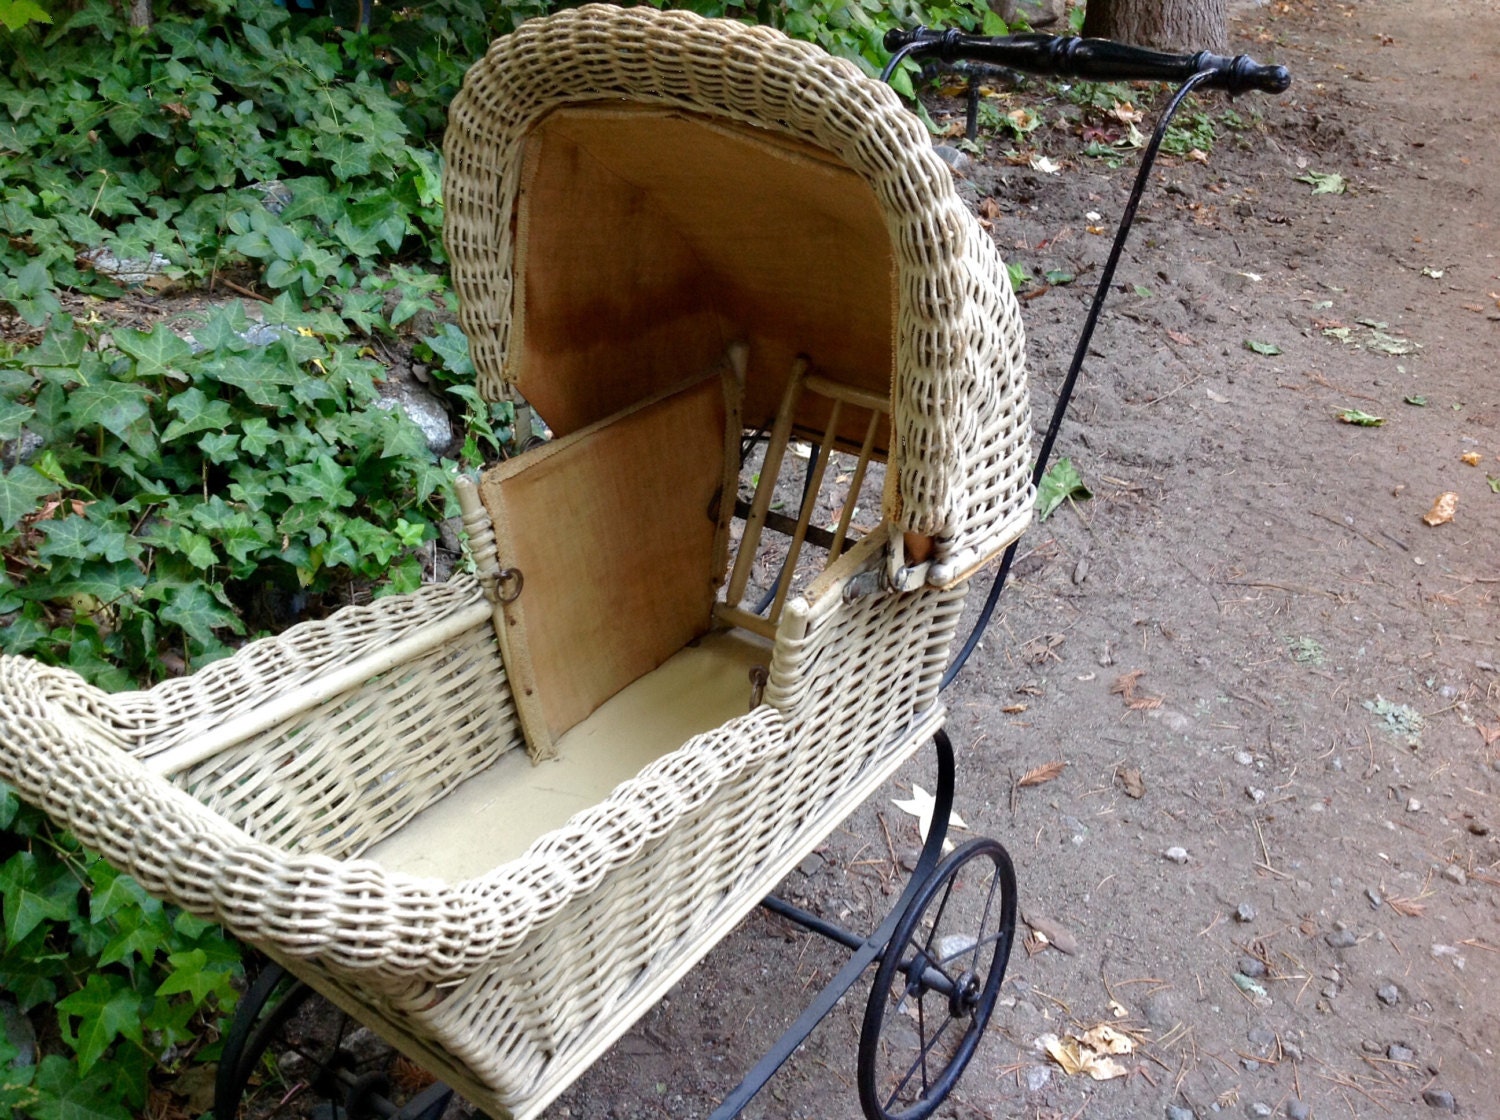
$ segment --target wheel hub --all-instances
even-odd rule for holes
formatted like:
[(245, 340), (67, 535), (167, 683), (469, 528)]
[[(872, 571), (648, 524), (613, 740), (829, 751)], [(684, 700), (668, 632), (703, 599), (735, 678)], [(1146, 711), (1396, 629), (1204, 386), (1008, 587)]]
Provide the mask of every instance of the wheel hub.
[(955, 1017), (966, 1017), (972, 1013), (979, 1001), (983, 986), (981, 978), (972, 971), (966, 971), (956, 979), (950, 997), (950, 1013)]

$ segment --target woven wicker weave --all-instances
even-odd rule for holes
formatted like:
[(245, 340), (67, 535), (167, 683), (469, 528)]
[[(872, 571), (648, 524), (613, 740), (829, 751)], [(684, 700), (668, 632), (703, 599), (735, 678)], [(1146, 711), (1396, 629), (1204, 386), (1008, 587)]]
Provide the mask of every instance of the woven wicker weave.
[[(66, 670), (0, 657), (0, 776), (155, 894), (217, 921), (282, 962), (495, 1116), (534, 1117), (942, 724), (938, 687), (965, 594), (958, 576), (1018, 533), (1028, 517), (1025, 393), (1017, 312), (995, 252), (958, 202), (923, 133), (890, 93), (846, 65), (769, 31), (640, 9), (586, 7), (525, 26), (472, 70), (450, 128), (447, 234), (467, 327), (487, 392), (501, 393), (510, 310), (510, 224), (524, 135), (550, 109), (567, 101), (631, 97), (776, 129), (834, 154), (870, 181), (886, 214), (898, 270), (893, 521), (852, 547), (780, 616), (762, 704), (669, 750), (597, 803), (483, 874), (451, 881), (409, 875), (366, 855), (464, 782), (516, 759), (526, 748), (497, 634), (499, 572), (492, 529), (471, 493), (464, 506), (478, 574), (352, 609), (249, 646), (228, 660), (145, 692), (108, 696)], [(852, 583), (875, 588), (904, 529), (939, 535), (939, 559), (917, 591), (846, 595)]]
[(549, 113), (562, 105), (622, 100), (697, 112), (803, 141), (829, 153), (868, 182), (883, 212), (895, 256), (898, 303), (893, 394), (897, 443), (891, 454), (898, 484), (887, 499), (886, 515), (906, 530), (937, 538), (936, 558), (927, 579), (940, 586), (964, 577), (1020, 534), (1030, 517), (1028, 403), (1022, 369), (1024, 341), (1017, 305), (994, 245), (953, 192), (950, 172), (933, 153), (923, 127), (888, 88), (863, 76), (854, 65), (766, 28), (703, 19), (688, 13), (590, 5), (526, 24), (494, 46), (470, 71), (451, 109), (445, 152), (445, 238), (482, 391), (500, 398), (513, 375), (507, 361), (513, 326), (514, 212), (529, 132)]

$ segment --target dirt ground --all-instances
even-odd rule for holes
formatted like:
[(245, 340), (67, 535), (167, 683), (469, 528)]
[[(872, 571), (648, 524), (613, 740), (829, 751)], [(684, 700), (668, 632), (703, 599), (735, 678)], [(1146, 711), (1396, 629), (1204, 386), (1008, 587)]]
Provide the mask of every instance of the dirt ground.
[[(1500, 6), (1492, 0), (1292, 0), (1238, 11), (1234, 47), (1290, 66), (1296, 82), (1286, 96), (1237, 102), (1248, 129), (1222, 132), (1207, 161), (1165, 157), (1156, 173), (1059, 446), (1094, 493), (1032, 528), (988, 639), (948, 697), (960, 771), (957, 808), (975, 833), (1000, 838), (1015, 858), (1027, 933), (1041, 924), (1072, 949), (1018, 943), (988, 1037), (940, 1117), (1420, 1116), (1438, 1112), (1495, 1115), (1500, 895), (1500, 492), (1500, 267), (1493, 115)], [(774, 918), (753, 915), (552, 1108), (550, 1117), (704, 1117), (845, 956)], [(962, 183), (1010, 260), (1080, 277), (1024, 303), (1039, 416), (1051, 406), (1106, 247), (1134, 171), (1082, 156), (1083, 138), (1048, 128), (1029, 140), (1063, 167), (1056, 176), (1008, 164), (994, 139)], [(890, 805), (915, 781), (932, 787), (932, 761), (922, 756), (783, 886), (793, 900), (862, 928), (887, 904), (883, 825), (902, 847), (915, 844), (914, 820)], [(744, 1115), (754, 1117), (856, 1118), (853, 1063), (866, 986), (859, 986)], [(1036, 1043), (1102, 1023), (1130, 1035), (1125, 1076), (1101, 1080), (1065, 1073)], [(1430, 528), (1421, 518), (1445, 491), (1458, 495), (1452, 523)], [(1067, 764), (1052, 781), (1018, 786), (1022, 776), (1053, 759)], [(1309, 173), (1342, 175), (1345, 193), (1314, 193)], [(1385, 418), (1379, 427), (1338, 422), (1346, 408)]]

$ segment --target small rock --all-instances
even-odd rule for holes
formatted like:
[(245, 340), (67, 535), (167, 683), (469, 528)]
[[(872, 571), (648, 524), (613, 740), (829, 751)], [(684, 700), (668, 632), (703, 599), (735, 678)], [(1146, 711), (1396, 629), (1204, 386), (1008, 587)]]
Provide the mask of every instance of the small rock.
[(1037, 1065), (1028, 1067), (1026, 1073), (1026, 1084), (1028, 1091), (1035, 1093), (1039, 1091), (1049, 1083), (1051, 1076), (1051, 1067)]
[(1374, 1055), (1382, 1053), (1383, 1049), (1382, 1045), (1378, 1041), (1371, 1039), (1365, 1039), (1361, 1041), (1361, 1048), (1363, 1052)]
[(1311, 1113), (1310, 1105), (1300, 1100), (1294, 1100), (1287, 1103), (1286, 1114), (1289, 1120), (1309, 1120)]
[(1089, 566), (1087, 557), (1081, 557), (1076, 564), (1072, 574), (1072, 582), (1076, 585), (1080, 585), (1087, 579), (1089, 571)]
[(1249, 923), (1254, 921), (1257, 915), (1257, 912), (1253, 905), (1247, 902), (1243, 902), (1239, 904), (1234, 913), (1235, 920), (1241, 923)]
[(1467, 881), (1467, 875), (1463, 868), (1456, 864), (1450, 864), (1443, 870), (1443, 878), (1458, 885), (1465, 885)]
[(1148, 998), (1142, 1008), (1144, 1015), (1150, 1025), (1160, 1030), (1168, 1030), (1177, 1024), (1178, 1020), (1174, 1003), (1169, 993), (1159, 992)]
[(1377, 990), (1377, 997), (1381, 1003), (1387, 1006), (1395, 1006), (1401, 1001), (1401, 991), (1394, 983), (1387, 983)]
[(120, 258), (108, 249), (100, 247), (78, 253), (77, 258), (97, 272), (107, 276), (124, 286), (136, 286), (144, 284), (161, 274), (172, 262), (162, 254), (152, 251), (148, 258)]
[(1301, 1062), (1305, 1059), (1301, 1047), (1287, 1040), (1283, 1039), (1281, 1046), (1282, 1052), (1294, 1062)]
[(1174, 846), (1165, 850), (1162, 854), (1164, 858), (1179, 865), (1186, 864), (1190, 858), (1187, 850), (1179, 846)]
[(1341, 929), (1325, 934), (1325, 941), (1330, 948), (1343, 949), (1352, 947), (1356, 945), (1358, 938), (1352, 929)]
[(1165, 1120), (1196, 1120), (1195, 1114), (1192, 1109), (1178, 1105), (1167, 1105), (1165, 1109)]
[(1273, 1113), (1273, 1108), (1269, 1105), (1263, 1102), (1254, 1102), (1249, 1106), (1248, 1113), (1253, 1117), (1270, 1117)]
[(1248, 766), (1252, 764), (1254, 760), (1254, 756), (1251, 752), (1244, 750), (1240, 750), (1235, 753), (1234, 760), (1237, 764), (1244, 766)]
[(934, 146), (933, 150), (935, 154), (947, 164), (955, 175), (966, 177), (972, 168), (972, 161), (968, 155), (951, 145), (941, 144)]
[(1456, 1101), (1452, 1093), (1446, 1090), (1434, 1089), (1427, 1089), (1422, 1094), (1424, 1102), (1434, 1109), (1452, 1112), (1457, 1112)]
[(1264, 1028), (1253, 1028), (1247, 1034), (1247, 1039), (1254, 1045), (1261, 1047), (1268, 1047), (1274, 1043), (1276, 1039), (1275, 1033)]
[(1246, 794), (1252, 802), (1258, 804), (1264, 801), (1266, 795), (1263, 789), (1252, 787), (1246, 787)]
[(1406, 810), (1411, 813), (1421, 812), (1422, 808), (1422, 802), (1416, 798), (1410, 798), (1406, 805)]
[(1238, 958), (1236, 966), (1237, 971), (1246, 976), (1253, 979), (1259, 979), (1265, 977), (1267, 973), (1267, 965), (1259, 959), (1249, 955), (1245, 955)]
[(913, 846), (904, 848), (899, 852), (899, 861), (903, 869), (909, 872), (914, 870), (919, 862), (920, 854), (920, 848)]
[(1407, 1063), (1413, 1062), (1416, 1053), (1409, 1047), (1393, 1042), (1386, 1050), (1386, 1056), (1392, 1061)]
[(35, 1065), (37, 1056), (37, 1037), (28, 1017), (20, 1012), (18, 1004), (9, 996), (0, 996), (0, 1037), (15, 1049), (15, 1054), (10, 1063), (12, 1069)]
[(804, 858), (799, 864), (797, 870), (806, 877), (811, 877), (821, 869), (824, 863), (824, 859), (818, 852), (814, 851)]
[(376, 406), (385, 410), (399, 409), (419, 428), (430, 450), (435, 454), (443, 454), (453, 441), (451, 418), (443, 401), (436, 393), (416, 382), (393, 378), (380, 385), (381, 399)]
[(1373, 888), (1366, 888), (1365, 894), (1370, 903), (1372, 909), (1379, 909), (1383, 904), (1383, 897)]
[(1261, 1063), (1254, 1059), (1250, 1058), (1241, 1058), (1241, 1065), (1246, 1071), (1253, 1072), (1260, 1068)]

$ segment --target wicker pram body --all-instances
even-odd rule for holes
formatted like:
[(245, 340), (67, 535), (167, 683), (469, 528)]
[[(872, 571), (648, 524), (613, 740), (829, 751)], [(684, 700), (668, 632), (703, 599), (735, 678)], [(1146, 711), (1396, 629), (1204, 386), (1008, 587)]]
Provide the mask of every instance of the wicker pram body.
[[(65, 670), (0, 658), (0, 776), (160, 897), (215, 920), (285, 965), (494, 1116), (535, 1116), (943, 723), (938, 691), (970, 573), (1017, 537), (1030, 515), (1027, 406), (1018, 311), (993, 244), (963, 208), (923, 129), (890, 92), (847, 64), (767, 30), (645, 9), (586, 7), (525, 25), (475, 65), (451, 114), (445, 187), (448, 248), (482, 390), (497, 398), (519, 386), (561, 438), (538, 458), (565, 496), (581, 477), (626, 475), (666, 433), (701, 494), (662, 465), (643, 499), (710, 508), (685, 579), (651, 550), (676, 532), (657, 523), (619, 547), (620, 495), (545, 520), (558, 549), (517, 560), (539, 527), (526, 511), (557, 505), (524, 462), (463, 496), (476, 573), (364, 605), (251, 644), (231, 658), (143, 692), (106, 695)], [(671, 678), (677, 649), (697, 657), (741, 616), (717, 595), (725, 583), (740, 433), (778, 419), (793, 432), (822, 431), (839, 447), (861, 443), (823, 398), (788, 391), (800, 354), (807, 368), (873, 405), (866, 443), (887, 463), (881, 522), (728, 657), (765, 664), (766, 682), (750, 701), (661, 727), (644, 760), (588, 806), (532, 826), (473, 790), (498, 774), (545, 772), (609, 705), (645, 704), (594, 734), (606, 756), (612, 727), (687, 703), (697, 677)], [(578, 584), (602, 581), (623, 613), (557, 634), (542, 603), (577, 604)], [(558, 574), (575, 553), (609, 554), (599, 577)], [(616, 658), (589, 652), (618, 632), (651, 639)], [(486, 815), (507, 817), (495, 847), (465, 831)], [(576, 658), (588, 695), (557, 700)], [(569, 535), (602, 524), (600, 543), (568, 549)], [(701, 449), (678, 437), (687, 418), (701, 421)], [(603, 262), (580, 273), (575, 254)]]

